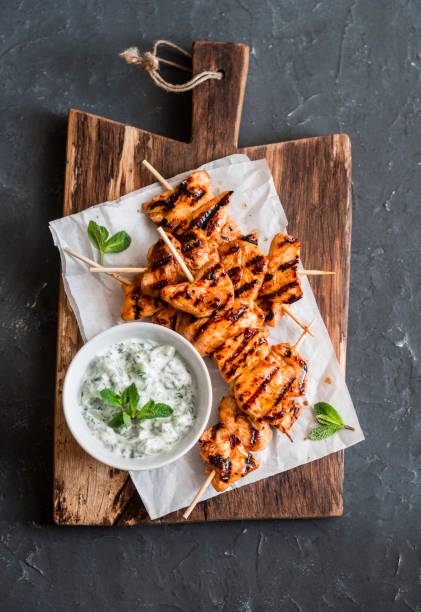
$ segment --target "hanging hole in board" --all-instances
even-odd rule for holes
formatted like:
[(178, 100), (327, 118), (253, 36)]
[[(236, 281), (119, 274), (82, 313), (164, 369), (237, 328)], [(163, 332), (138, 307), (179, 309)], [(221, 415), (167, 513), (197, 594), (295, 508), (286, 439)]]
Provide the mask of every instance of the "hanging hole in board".
[(224, 79), (225, 77), (225, 70), (221, 69), (220, 68), (217, 72), (223, 75), (222, 76)]

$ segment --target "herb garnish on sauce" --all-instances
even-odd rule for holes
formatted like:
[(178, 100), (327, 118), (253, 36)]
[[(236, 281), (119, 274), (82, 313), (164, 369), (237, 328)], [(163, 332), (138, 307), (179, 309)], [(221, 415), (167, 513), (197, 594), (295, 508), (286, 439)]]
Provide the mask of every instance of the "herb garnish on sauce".
[(121, 395), (109, 388), (103, 389), (100, 393), (102, 399), (108, 404), (112, 406), (123, 408), (120, 412), (116, 413), (112, 419), (107, 424), (115, 430), (123, 425), (128, 426), (132, 419), (145, 420), (143, 419), (163, 418), (173, 415), (173, 409), (165, 403), (156, 403), (152, 398), (140, 409), (137, 408), (140, 398), (135, 383), (133, 383), (125, 389)]

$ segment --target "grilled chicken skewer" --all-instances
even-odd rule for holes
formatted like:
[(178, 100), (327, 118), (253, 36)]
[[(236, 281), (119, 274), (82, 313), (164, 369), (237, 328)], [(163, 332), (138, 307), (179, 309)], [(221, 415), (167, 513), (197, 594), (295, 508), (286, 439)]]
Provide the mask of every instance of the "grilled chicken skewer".
[[(118, 272), (128, 274), (139, 273), (147, 271), (148, 268), (142, 267), (133, 267), (129, 266), (123, 267), (104, 267), (101, 266), (97, 267), (92, 267), (88, 270), (93, 273), (105, 273), (109, 274), (114, 272), (116, 273)], [(323, 275), (334, 275), (337, 273), (332, 271), (316, 270), (297, 270), (298, 275), (318, 276)]]
[[(208, 476), (182, 517), (187, 519), (199, 501), (204, 492), (211, 483), (217, 491), (223, 491), (233, 483), (258, 467), (258, 461), (252, 456), (250, 444), (255, 434), (247, 435), (247, 427), (258, 432), (262, 431), (261, 444), (253, 450), (263, 450), (270, 441), (272, 436), (268, 421), (262, 419), (256, 420), (251, 416), (243, 413), (235, 398), (230, 397), (222, 400), (218, 413), (220, 423), (205, 430), (200, 439), (200, 454), (207, 464), (206, 472)], [(291, 426), (298, 416), (300, 410), (295, 405), (295, 401), (290, 399), (288, 405), (284, 404), (285, 414), (280, 415), (280, 422), (271, 422), (288, 436), (287, 425)], [(308, 363), (298, 356), (297, 350), (303, 341), (307, 333), (305, 330), (295, 344), (289, 349), (296, 359), (300, 358), (304, 365)], [(279, 345), (271, 349), (279, 352), (286, 345)], [(300, 387), (303, 393), (305, 383), (300, 376)], [(236, 443), (236, 438), (240, 439), (240, 444)], [(307, 364), (305, 370), (305, 378), (307, 374)], [(313, 320), (309, 327), (315, 322)], [(289, 388), (288, 392), (293, 392)], [(236, 428), (233, 433), (232, 428)]]
[(216, 425), (205, 430), (200, 439), (200, 454), (207, 464), (206, 470), (209, 474), (190, 505), (182, 516), (187, 519), (209, 485), (212, 482), (217, 491), (224, 491), (235, 481), (245, 476), (259, 467), (259, 462), (250, 451), (259, 451), (264, 449), (269, 443), (272, 437), (272, 430), (267, 424), (259, 428), (250, 419), (239, 412), (235, 402), (230, 396), (222, 399), (218, 412), (219, 421)]
[[(222, 224), (221, 219), (225, 221), (219, 241), (221, 243), (231, 241), (241, 235), (239, 228), (227, 215), (228, 209), (224, 200), (229, 199), (231, 192), (224, 192), (215, 206), (208, 202), (218, 200), (213, 198), (209, 176), (206, 171), (197, 171), (188, 177), (175, 189), (168, 190), (168, 182), (153, 168), (154, 175), (167, 191), (153, 198), (152, 201), (143, 205), (143, 211), (150, 216), (151, 220), (159, 226), (158, 231), (163, 235), (162, 227), (175, 234), (187, 228), (191, 230), (212, 219), (211, 228)], [(246, 282), (237, 289), (240, 293), (248, 289), (252, 296), (256, 284), (265, 304), (271, 320), (272, 301), (282, 303), (282, 310), (307, 332), (307, 327), (292, 312), (287, 305), (300, 298), (302, 294), (296, 270), (299, 258), (299, 241), (291, 236), (279, 234), (274, 237), (269, 255), (269, 268), (265, 275), (263, 283), (258, 279), (250, 278), (251, 285)], [(257, 260), (253, 265), (263, 265), (262, 270), (258, 271), (255, 266), (256, 275), (266, 270), (265, 255), (259, 253), (257, 257), (263, 256), (263, 260)], [(243, 238), (257, 247), (257, 236), (251, 235)], [(153, 167), (144, 159), (144, 164), (149, 170)], [(191, 283), (193, 278), (182, 268)], [(212, 231), (207, 228), (208, 236), (213, 237)], [(291, 245), (295, 243), (295, 247), (288, 248), (288, 240)], [(281, 246), (282, 251), (279, 255), (277, 251)], [(289, 282), (284, 282), (289, 275)], [(191, 215), (185, 220), (189, 211)], [(289, 256), (291, 261), (285, 261)], [(284, 284), (291, 285), (285, 288)], [(230, 254), (225, 253), (225, 258)]]

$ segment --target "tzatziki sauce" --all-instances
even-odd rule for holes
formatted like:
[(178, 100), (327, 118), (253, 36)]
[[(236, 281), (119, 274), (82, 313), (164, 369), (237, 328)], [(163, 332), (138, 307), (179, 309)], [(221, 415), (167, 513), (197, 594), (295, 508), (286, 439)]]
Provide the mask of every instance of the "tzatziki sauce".
[[(80, 399), (82, 414), (92, 434), (99, 440), (106, 449), (125, 458), (137, 458), (170, 450), (190, 429), (195, 419), (194, 407), (196, 394), (195, 383), (191, 371), (172, 345), (161, 345), (151, 340), (130, 339), (112, 345), (98, 354), (89, 365), (81, 386)], [(107, 424), (120, 409), (107, 404), (101, 397), (100, 392), (108, 387), (120, 395), (133, 382), (136, 386), (140, 397), (139, 408), (152, 399), (157, 403), (161, 402), (170, 406), (174, 412), (169, 417), (138, 420), (133, 418), (128, 425), (114, 429)]]

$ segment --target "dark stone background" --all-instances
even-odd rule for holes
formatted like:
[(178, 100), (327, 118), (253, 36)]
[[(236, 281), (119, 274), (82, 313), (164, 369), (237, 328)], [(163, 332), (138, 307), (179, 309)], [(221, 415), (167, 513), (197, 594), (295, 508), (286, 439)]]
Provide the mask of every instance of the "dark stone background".
[[(370, 0), (195, 1), (2, 1), (1, 34), (1, 237), (1, 402), (2, 408), (0, 481), (1, 509), (1, 607), (7, 610), (152, 610), (301, 611), (326, 610), (421, 610), (420, 527), (420, 324), (420, 215), (421, 163), (420, 94), (421, 7), (419, 2)], [(250, 44), (251, 58), (239, 144), (246, 145), (347, 131), (353, 144), (353, 230), (347, 378), (367, 440), (345, 453), (345, 511), (343, 519), (230, 523), (152, 528), (56, 528), (51, 522), (53, 401), (59, 263), (46, 223), (60, 215), (63, 193), (66, 113), (72, 106), (178, 139), (189, 139), (190, 97), (162, 93), (141, 71), (122, 62), (117, 53), (133, 43), (146, 50), (160, 37), (169, 38), (188, 48), (193, 40), (231, 40)]]

